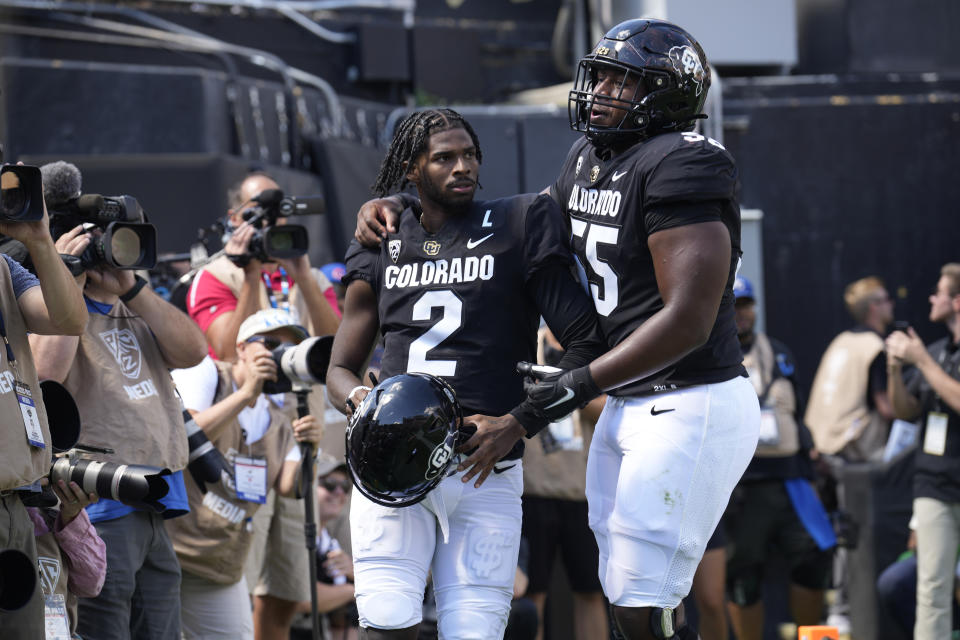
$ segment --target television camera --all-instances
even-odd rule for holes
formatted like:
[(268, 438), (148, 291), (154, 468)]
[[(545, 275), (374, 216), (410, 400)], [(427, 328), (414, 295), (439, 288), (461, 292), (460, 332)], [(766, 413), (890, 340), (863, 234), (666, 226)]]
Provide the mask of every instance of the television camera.
[(147, 217), (136, 198), (128, 195), (108, 196), (97, 194), (81, 194), (81, 174), (75, 165), (62, 161), (45, 164), (40, 169), (43, 179), (43, 195), (50, 213), (51, 232), (55, 239), (82, 223), (92, 232), (93, 239), (80, 258), (63, 256), (73, 274), (77, 274), (86, 269), (104, 264), (120, 269), (149, 269), (155, 267), (157, 251), (157, 232), (155, 226), (147, 222)]

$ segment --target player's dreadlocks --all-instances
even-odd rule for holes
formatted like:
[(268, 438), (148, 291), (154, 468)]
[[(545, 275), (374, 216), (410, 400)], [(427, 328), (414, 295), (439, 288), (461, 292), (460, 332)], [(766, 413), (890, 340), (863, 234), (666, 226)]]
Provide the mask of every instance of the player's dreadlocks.
[(392, 189), (402, 190), (407, 184), (405, 168), (428, 149), (429, 136), (435, 133), (452, 129), (462, 128), (469, 134), (475, 147), (478, 162), (483, 161), (478, 139), (474, 130), (467, 120), (454, 110), (446, 108), (415, 112), (404, 119), (396, 128), (392, 142), (381, 165), (379, 173), (371, 189), (377, 195), (382, 197), (390, 193)]

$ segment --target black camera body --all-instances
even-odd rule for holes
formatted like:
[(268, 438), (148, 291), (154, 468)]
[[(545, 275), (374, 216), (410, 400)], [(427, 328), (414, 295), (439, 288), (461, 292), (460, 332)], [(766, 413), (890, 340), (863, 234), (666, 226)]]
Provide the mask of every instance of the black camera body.
[(20, 165), (10, 165), (4, 164), (0, 169), (0, 222), (26, 222), (42, 220), (44, 203), (41, 173), (39, 167)]
[(257, 228), (249, 242), (247, 252), (239, 256), (230, 256), (240, 267), (253, 259), (265, 262), (299, 257), (307, 253), (309, 246), (309, 239), (307, 229), (301, 225), (289, 224), (277, 224), (278, 219), (301, 215), (318, 215), (326, 212), (323, 198), (317, 196), (299, 197), (285, 196), (280, 189), (267, 189), (250, 200), (256, 205), (243, 212), (243, 219)]
[(155, 226), (147, 222), (145, 213), (136, 199), (130, 195), (106, 196), (98, 194), (83, 194), (51, 208), (51, 231), (55, 239), (80, 224), (94, 225), (97, 229), (89, 246), (79, 258), (81, 270), (105, 264), (118, 269), (149, 269), (155, 267), (157, 254), (157, 232)]

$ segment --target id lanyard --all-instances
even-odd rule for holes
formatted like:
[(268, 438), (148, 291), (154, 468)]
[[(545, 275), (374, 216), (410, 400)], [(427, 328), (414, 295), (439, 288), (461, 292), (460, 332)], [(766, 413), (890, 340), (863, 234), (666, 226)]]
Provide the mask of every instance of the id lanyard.
[(1, 310), (0, 312), (0, 335), (4, 343), (8, 363), (14, 374), (14, 389), (23, 421), (28, 442), (33, 446), (39, 448), (45, 448), (45, 444), (38, 412), (32, 390), (23, 380), (20, 374), (15, 355), (7, 337), (5, 321)]
[(279, 267), (279, 271), (281, 278), (280, 305), (278, 305), (277, 299), (274, 293), (270, 275), (266, 273), (261, 274), (266, 287), (268, 298), (272, 308), (279, 308), (286, 312), (290, 311), (289, 297), (290, 287), (290, 281), (283, 267)]

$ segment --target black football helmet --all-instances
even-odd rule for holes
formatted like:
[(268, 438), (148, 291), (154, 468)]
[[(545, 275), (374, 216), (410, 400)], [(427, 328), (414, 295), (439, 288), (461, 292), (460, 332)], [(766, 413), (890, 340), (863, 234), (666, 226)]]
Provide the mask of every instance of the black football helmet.
[(439, 378), (425, 373), (407, 373), (388, 378), (373, 388), (353, 414), (346, 431), (346, 460), (351, 477), (358, 490), (370, 500), (385, 506), (400, 507), (416, 504), (441, 481), (454, 457), (459, 427), (462, 421), (462, 411), (452, 387)]
[[(710, 71), (704, 51), (698, 42), (682, 28), (666, 21), (647, 19), (632, 19), (613, 27), (588, 54), (580, 60), (575, 81), (568, 100), (568, 114), (571, 128), (581, 132), (599, 147), (613, 147), (630, 144), (660, 133), (693, 129), (696, 119), (707, 117), (702, 112), (710, 84)], [(595, 98), (593, 91), (597, 81), (597, 72), (602, 66), (636, 79), (636, 95), (624, 95), (622, 82), (617, 95), (601, 98), (605, 103), (623, 110), (624, 116), (617, 126), (610, 127), (591, 124), (590, 117)]]

